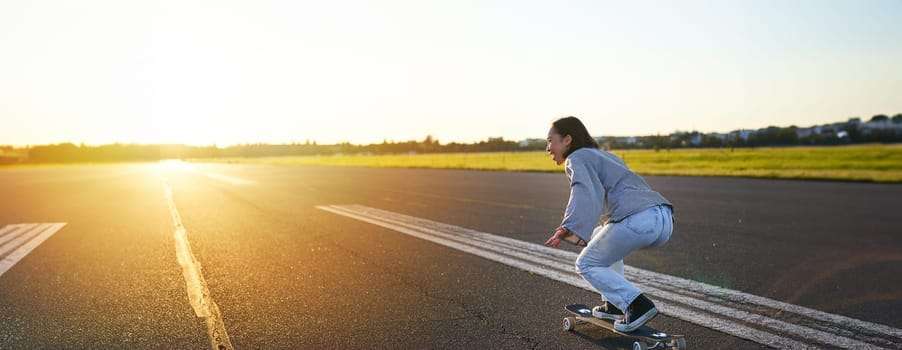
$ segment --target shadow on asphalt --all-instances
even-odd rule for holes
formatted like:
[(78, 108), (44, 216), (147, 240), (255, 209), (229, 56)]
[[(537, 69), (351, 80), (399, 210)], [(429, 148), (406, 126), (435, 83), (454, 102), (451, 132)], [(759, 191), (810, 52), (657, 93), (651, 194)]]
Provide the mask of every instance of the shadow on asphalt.
[(632, 349), (633, 339), (625, 336), (620, 336), (592, 326), (581, 325), (577, 327), (572, 331), (566, 332), (570, 335), (576, 336), (596, 346), (600, 349)]

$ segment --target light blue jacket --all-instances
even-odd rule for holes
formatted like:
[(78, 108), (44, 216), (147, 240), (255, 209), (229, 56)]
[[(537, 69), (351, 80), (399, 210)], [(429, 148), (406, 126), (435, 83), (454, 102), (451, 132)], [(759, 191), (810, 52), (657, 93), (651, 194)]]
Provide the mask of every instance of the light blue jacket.
[(631, 171), (621, 159), (611, 153), (592, 148), (581, 148), (570, 154), (565, 161), (565, 171), (570, 181), (571, 193), (561, 226), (569, 230), (588, 243), (596, 225), (601, 220), (602, 224), (618, 222), (630, 215), (651, 207), (663, 204), (672, 207), (671, 203), (660, 194), (652, 190), (642, 177)]

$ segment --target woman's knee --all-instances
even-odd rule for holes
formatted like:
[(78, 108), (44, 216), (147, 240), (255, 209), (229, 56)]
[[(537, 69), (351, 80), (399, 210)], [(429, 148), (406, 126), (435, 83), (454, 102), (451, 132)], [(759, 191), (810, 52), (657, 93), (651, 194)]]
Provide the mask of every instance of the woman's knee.
[(606, 266), (596, 259), (586, 254), (581, 254), (576, 258), (575, 266), (577, 271), (580, 275), (584, 275), (588, 271), (594, 268), (605, 267), (609, 267), (610, 264), (606, 265)]
[(585, 270), (586, 272), (587, 264), (585, 260), (586, 260), (584, 255), (579, 255), (576, 260), (575, 262), (575, 266), (576, 270), (580, 275), (584, 275)]

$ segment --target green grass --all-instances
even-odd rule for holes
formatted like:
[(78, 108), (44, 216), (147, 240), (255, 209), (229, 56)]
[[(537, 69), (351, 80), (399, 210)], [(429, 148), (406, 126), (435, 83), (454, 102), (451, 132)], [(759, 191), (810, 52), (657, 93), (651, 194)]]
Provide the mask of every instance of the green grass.
[[(792, 179), (806, 179), (902, 183), (902, 144), (890, 145), (856, 145), (852, 146), (737, 149), (710, 149), (650, 150), (616, 150), (612, 152), (622, 158), (633, 170), (643, 175), (722, 176)], [(462, 169), (516, 171), (562, 172), (562, 167), (554, 165), (549, 155), (543, 152), (507, 152), (503, 153), (471, 153), (408, 155), (363, 155), (248, 158), (224, 158), (212, 160), (203, 159), (197, 160), (233, 163), (259, 163), (283, 165), (308, 165)]]

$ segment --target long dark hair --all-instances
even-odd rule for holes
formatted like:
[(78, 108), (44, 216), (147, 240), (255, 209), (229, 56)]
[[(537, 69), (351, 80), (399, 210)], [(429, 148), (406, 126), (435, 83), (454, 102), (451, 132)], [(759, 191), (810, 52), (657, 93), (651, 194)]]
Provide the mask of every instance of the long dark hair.
[(575, 151), (581, 148), (591, 147), (597, 149), (599, 148), (597, 141), (591, 136), (582, 122), (577, 118), (573, 116), (568, 116), (559, 118), (552, 122), (552, 127), (556, 133), (563, 137), (570, 135), (572, 139), (570, 146), (563, 156), (566, 158)]

